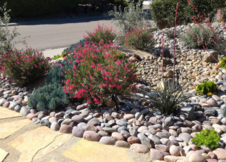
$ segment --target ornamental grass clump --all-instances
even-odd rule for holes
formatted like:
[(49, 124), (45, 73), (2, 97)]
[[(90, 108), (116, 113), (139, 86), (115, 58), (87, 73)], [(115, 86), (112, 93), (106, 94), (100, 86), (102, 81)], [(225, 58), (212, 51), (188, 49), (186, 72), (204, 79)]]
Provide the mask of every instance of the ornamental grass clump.
[[(86, 100), (90, 106), (90, 108), (95, 108), (102, 103), (102, 98), (107, 97), (112, 94), (119, 95), (124, 95), (129, 94), (134, 87), (133, 83), (137, 81), (137, 76), (135, 75), (136, 69), (135, 64), (129, 62), (124, 59), (118, 59), (116, 55), (121, 54), (117, 49), (118, 48), (111, 45), (105, 45), (97, 47), (93, 45), (88, 44), (83, 47), (79, 46), (74, 52), (74, 56), (78, 65), (75, 65), (71, 68), (64, 68), (66, 74), (65, 75), (66, 80), (65, 81), (64, 92), (72, 95), (73, 93), (73, 98), (82, 98)], [(73, 61), (73, 58), (69, 59)]]
[(116, 37), (116, 35), (115, 30), (114, 32), (112, 28), (110, 28), (98, 25), (98, 27), (92, 32), (87, 32), (87, 34), (89, 35), (85, 36), (85, 40), (90, 43), (92, 44), (99, 45), (101, 42), (102, 46), (104, 44), (111, 44)]
[(220, 140), (220, 136), (214, 129), (210, 130), (208, 129), (204, 129), (206, 130), (202, 130), (199, 134), (198, 132), (192, 140), (192, 144), (193, 143), (198, 146), (196, 147), (201, 147), (203, 145), (208, 147), (212, 149), (214, 149), (218, 147), (219, 145)]
[(144, 27), (140, 28), (135, 28), (135, 29), (131, 31), (126, 33), (125, 38), (125, 46), (133, 48), (142, 50), (146, 49), (150, 49), (153, 48), (156, 41), (153, 37), (153, 35), (151, 31), (151, 29), (148, 29)]
[(217, 94), (218, 90), (218, 86), (214, 83), (216, 82), (208, 81), (202, 81), (204, 82), (195, 87), (197, 93), (199, 93), (201, 95), (210, 95)]
[(15, 49), (14, 51), (8, 51), (7, 53), (0, 56), (1, 61), (0, 68), (1, 72), (9, 78), (9, 81), (13, 82), (21, 86), (34, 82), (41, 78), (47, 73), (50, 68), (51, 63), (49, 58), (45, 58), (42, 53), (30, 48), (28, 48), (24, 50), (19, 50)]
[(37, 90), (35, 89), (31, 95), (28, 95), (28, 106), (35, 108), (40, 111), (47, 110), (54, 110), (61, 107), (59, 106), (62, 106), (68, 104), (68, 98), (63, 89), (61, 85), (56, 83), (52, 83), (54, 84), (46, 84), (45, 86), (38, 89)]
[(149, 96), (149, 100), (150, 104), (151, 104), (163, 114), (167, 114), (169, 115), (172, 113), (176, 113), (176, 111), (180, 105), (181, 104), (189, 99), (189, 97), (184, 94), (183, 90), (184, 86), (182, 86), (177, 83), (172, 80), (174, 79), (167, 79), (159, 83), (156, 89), (154, 89), (150, 92), (139, 88), (138, 90), (145, 94), (145, 95)]

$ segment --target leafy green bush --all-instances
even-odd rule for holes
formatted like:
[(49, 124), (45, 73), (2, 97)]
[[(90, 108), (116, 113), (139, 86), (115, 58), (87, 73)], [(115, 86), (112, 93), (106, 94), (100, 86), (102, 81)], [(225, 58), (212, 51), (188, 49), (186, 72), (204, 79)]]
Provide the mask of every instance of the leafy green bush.
[(131, 85), (137, 80), (135, 73), (136, 69), (135, 64), (129, 62), (125, 59), (118, 59), (117, 55), (121, 53), (117, 50), (117, 47), (112, 47), (111, 45), (105, 44), (106, 45), (96, 47), (89, 44), (84, 47), (79, 47), (75, 49), (76, 62), (78, 62), (78, 66), (73, 66), (73, 68), (64, 68), (66, 74), (65, 77), (66, 78), (65, 82), (64, 91), (69, 94), (74, 96), (72, 98), (85, 98), (90, 106), (90, 108), (96, 108), (99, 103), (100, 105), (102, 97), (107, 97), (111, 94), (122, 95), (131, 93), (129, 92), (135, 87)]
[(1, 0), (0, 2), (0, 6), (6, 2), (8, 2), (8, 7), (12, 10), (11, 15), (14, 18), (32, 18), (44, 16), (50, 16), (56, 14), (58, 14), (64, 12), (69, 9), (76, 7), (78, 4), (79, 0), (35, 0)]
[(83, 39), (82, 39), (78, 42), (74, 44), (73, 44), (69, 47), (63, 50), (65, 51), (61, 52), (64, 53), (66, 52), (68, 55), (68, 53), (72, 53), (76, 47), (77, 48), (80, 44), (83, 48), (86, 41), (87, 42), (85, 38)]
[[(17, 43), (21, 43), (25, 44), (25, 39), (23, 39), (15, 41), (13, 40), (17, 37), (21, 35), (20, 34), (17, 30), (16, 25), (13, 30), (10, 30), (8, 26), (10, 21), (10, 17), (9, 12), (12, 10), (7, 10), (7, 3), (5, 3), (2, 8), (1, 6), (0, 9), (0, 55), (3, 54), (7, 53), (10, 48), (10, 52), (11, 51), (14, 49), (14, 45)], [(2, 14), (3, 16), (2, 18), (1, 16)], [(1, 1), (0, 3), (1, 5)], [(1, 63), (1, 59), (0, 61)]]
[(217, 65), (218, 68), (226, 68), (226, 57), (221, 58), (219, 59), (219, 63)]
[(61, 107), (59, 106), (62, 106), (68, 104), (68, 98), (63, 89), (61, 85), (56, 83), (51, 84), (45, 85), (45, 86), (33, 91), (34, 92), (30, 95), (28, 95), (28, 105), (31, 107), (35, 108), (40, 111), (47, 109), (52, 110), (54, 110)]
[(186, 24), (192, 22), (192, 16), (197, 16), (198, 18), (199, 13), (203, 16), (205, 12), (211, 20), (217, 12), (217, 9), (221, 7), (224, 3), (225, 5), (225, 0), (204, 0), (206, 1), (200, 0), (191, 0), (191, 3), (197, 8), (198, 12), (196, 12), (188, 2), (187, 0), (154, 0), (150, 6), (150, 9), (153, 20), (155, 21), (159, 29), (174, 27), (174, 22), (176, 11), (176, 6), (179, 1), (179, 5), (177, 17), (177, 24), (179, 25)]
[(196, 88), (196, 92), (202, 95), (205, 95), (203, 94), (207, 95), (207, 94), (209, 95), (216, 94), (218, 90), (217, 88), (218, 88), (216, 84), (214, 83), (216, 82), (208, 81), (203, 81), (203, 83), (199, 84)]
[(199, 147), (202, 145), (204, 145), (212, 149), (214, 149), (218, 147), (219, 145), (220, 140), (220, 136), (214, 129), (210, 130), (208, 129), (204, 129), (206, 130), (202, 130), (199, 134), (198, 132), (192, 140), (192, 144), (193, 143)]
[(213, 43), (218, 41), (212, 30), (207, 28), (204, 28), (196, 26), (194, 27), (193, 27), (186, 32), (185, 35), (181, 35), (180, 37), (180, 41), (184, 42), (185, 45), (190, 48), (195, 49), (203, 49), (203, 46), (208, 47), (208, 49), (214, 49), (215, 47), (215, 43)]
[(156, 41), (153, 37), (153, 34), (151, 33), (151, 29), (147, 29), (143, 27), (144, 28), (137, 28), (131, 31), (126, 33), (125, 38), (125, 46), (131, 47), (137, 49), (143, 50), (149, 48), (153, 48), (155, 43), (156, 43)]
[(87, 34), (89, 35), (85, 36), (86, 41), (92, 44), (98, 45), (101, 44), (111, 44), (114, 39), (115, 39), (116, 35), (116, 34), (112, 29), (111, 27), (109, 30), (109, 28), (105, 26), (106, 27), (98, 25), (98, 27), (92, 32), (87, 32)]
[(126, 58), (126, 54), (122, 52), (119, 51), (118, 55), (115, 57), (118, 59), (122, 59)]
[(109, 15), (115, 16), (114, 17), (112, 20), (114, 24), (118, 27), (119, 27), (119, 33), (115, 41), (119, 44), (123, 44), (123, 39), (126, 33), (136, 29), (137, 28), (145, 27), (146, 28), (151, 28), (152, 26), (149, 20), (149, 16), (147, 12), (144, 12), (142, 7), (140, 7), (140, 0), (138, 4), (137, 2), (135, 6), (133, 3), (129, 3), (128, 7), (125, 8), (123, 13), (120, 7), (118, 12), (116, 5), (114, 8), (115, 9), (111, 11), (110, 10)]
[(45, 58), (42, 53), (32, 49), (28, 48), (24, 50), (19, 50), (15, 49), (15, 51), (10, 51), (6, 54), (2, 54), (0, 57), (2, 63), (0, 67), (0, 70), (6, 75), (7, 75), (10, 80), (11, 81), (16, 83), (17, 84), (22, 86), (36, 81), (45, 75), (50, 68), (51, 63), (49, 62), (50, 60), (49, 58)]
[(46, 75), (45, 82), (46, 84), (57, 83), (61, 85), (64, 85), (64, 82), (63, 82), (65, 79), (65, 73), (64, 68), (69, 68), (73, 66), (73, 65), (77, 65), (77, 62), (72, 62), (68, 60), (64, 59), (66, 60), (60, 61), (59, 62), (58, 60), (57, 65), (56, 65), (49, 71), (47, 77)]
[(149, 96), (149, 102), (157, 109), (163, 114), (168, 114), (175, 113), (175, 112), (182, 102), (185, 102), (188, 98), (183, 92), (183, 86), (179, 85), (178, 84), (173, 82), (173, 79), (167, 79), (162, 82), (159, 83), (156, 89), (152, 90), (152, 92), (147, 91), (142, 89), (137, 89), (139, 90), (146, 95)]

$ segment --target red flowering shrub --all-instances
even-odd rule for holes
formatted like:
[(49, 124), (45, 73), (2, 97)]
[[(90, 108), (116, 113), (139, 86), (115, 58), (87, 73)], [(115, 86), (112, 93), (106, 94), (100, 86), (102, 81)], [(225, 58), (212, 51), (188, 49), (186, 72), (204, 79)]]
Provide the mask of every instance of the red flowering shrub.
[(141, 50), (149, 48), (153, 48), (153, 47), (155, 43), (155, 39), (153, 38), (153, 34), (151, 33), (151, 29), (149, 29), (142, 27), (144, 28), (137, 28), (131, 31), (126, 33), (125, 38), (125, 46), (131, 47), (137, 49), (141, 49)]
[(8, 76), (9, 80), (10, 81), (14, 82), (21, 86), (35, 81), (39, 79), (45, 75), (50, 68), (50, 62), (49, 64), (50, 59), (44, 57), (43, 54), (35, 50), (28, 48), (24, 50), (19, 50), (15, 49), (15, 51), (10, 51), (6, 54), (1, 55), (0, 57), (1, 61), (0, 66), (0, 71), (4, 74)]
[(98, 45), (100, 42), (103, 46), (103, 44), (111, 44), (114, 39), (116, 38), (116, 34), (114, 30), (113, 32), (112, 28), (109, 29), (109, 28), (105, 26), (106, 27), (98, 25), (98, 27), (92, 32), (85, 32), (89, 35), (87, 36), (85, 36), (86, 41), (92, 44)]
[(111, 94), (122, 95), (128, 94), (134, 87), (133, 83), (137, 80), (137, 76), (135, 75), (136, 69), (135, 64), (129, 62), (125, 59), (118, 59), (117, 55), (121, 53), (116, 48), (110, 45), (105, 45), (97, 47), (94, 45), (86, 44), (84, 48), (80, 46), (75, 49), (74, 54), (75, 59), (78, 64), (77, 66), (73, 64), (73, 68), (65, 68), (65, 84), (64, 89), (65, 93), (69, 93), (74, 98), (85, 98), (92, 108), (101, 103), (102, 97), (107, 97)]

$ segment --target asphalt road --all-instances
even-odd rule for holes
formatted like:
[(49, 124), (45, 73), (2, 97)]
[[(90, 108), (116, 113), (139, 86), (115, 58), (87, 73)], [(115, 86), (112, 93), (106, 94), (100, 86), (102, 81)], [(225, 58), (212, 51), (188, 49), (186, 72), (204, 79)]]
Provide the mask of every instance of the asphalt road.
[[(94, 17), (67, 19), (59, 19), (47, 20), (28, 22), (19, 22), (17, 27), (19, 32), (21, 33), (21, 36), (17, 39), (20, 39), (20, 37), (25, 37), (30, 36), (30, 37), (26, 39), (27, 43), (27, 46), (41, 51), (44, 50), (56, 49), (58, 48), (67, 47), (79, 41), (86, 33), (86, 31), (91, 32), (98, 26), (98, 24), (102, 25), (103, 24), (108, 27), (112, 27), (114, 31), (115, 30), (118, 31), (117, 27), (112, 23), (111, 18), (113, 17), (105, 16), (100, 16), (98, 17)], [(25, 47), (25, 45), (20, 44), (16, 44), (16, 48), (20, 49)], [(147, 9), (148, 6), (145, 6), (144, 9)], [(9, 27), (12, 29), (13, 27), (14, 26)]]

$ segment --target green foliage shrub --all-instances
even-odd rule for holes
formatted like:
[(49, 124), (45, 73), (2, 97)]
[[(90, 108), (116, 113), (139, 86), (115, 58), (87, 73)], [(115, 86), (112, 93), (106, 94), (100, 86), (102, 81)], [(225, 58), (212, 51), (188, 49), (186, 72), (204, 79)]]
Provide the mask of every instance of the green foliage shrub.
[(46, 84), (57, 83), (63, 86), (64, 84), (65, 77), (65, 73), (64, 68), (69, 68), (73, 66), (73, 65), (77, 65), (77, 62), (72, 62), (68, 60), (64, 59), (66, 60), (60, 61), (58, 61), (56, 65), (49, 71), (45, 79), (45, 82)]
[(203, 83), (199, 84), (196, 88), (196, 92), (202, 95), (206, 94), (204, 95), (211, 94), (209, 95), (216, 94), (218, 92), (217, 85), (216, 86), (215, 82), (209, 81), (203, 81)]
[[(193, 27), (186, 32), (185, 35), (181, 35), (180, 37), (180, 41), (184, 42), (185, 46), (186, 46), (192, 49), (203, 49), (203, 46), (207, 47), (209, 49), (214, 49), (215, 47), (215, 42), (218, 42), (217, 38), (216, 38), (215, 34), (211, 29), (204, 27), (204, 28), (196, 26), (194, 27)], [(212, 42), (213, 40), (214, 42)]]
[(217, 65), (218, 68), (226, 68), (226, 57), (221, 58), (219, 59), (219, 63)]
[(204, 145), (212, 149), (214, 149), (218, 147), (219, 145), (220, 140), (220, 136), (214, 129), (210, 130), (208, 129), (204, 129), (206, 130), (202, 130), (199, 134), (198, 132), (192, 140), (192, 144), (193, 143), (199, 147), (202, 145)]
[(100, 105), (102, 97), (107, 97), (112, 94), (121, 95), (129, 94), (133, 88), (132, 83), (136, 82), (137, 78), (135, 74), (136, 70), (135, 64), (127, 61), (126, 59), (118, 59), (117, 55), (122, 53), (117, 50), (117, 48), (107, 44), (100, 46), (96, 47), (92, 45), (88, 44), (84, 47), (79, 47), (75, 49), (76, 62), (78, 63), (78, 67), (73, 65), (73, 68), (64, 68), (66, 74), (65, 77), (66, 78), (65, 82), (64, 91), (69, 94), (74, 96), (72, 98), (83, 98), (90, 104), (90, 108), (96, 108), (99, 103)]
[(149, 20), (149, 16), (147, 12), (144, 12), (142, 7), (140, 5), (140, 0), (138, 4), (137, 2), (135, 6), (134, 3), (129, 3), (128, 7), (125, 7), (124, 12), (123, 12), (120, 7), (118, 12), (116, 5), (114, 8), (115, 9), (111, 11), (110, 10), (109, 15), (115, 16), (114, 17), (112, 20), (114, 24), (118, 27), (119, 27), (119, 32), (117, 37), (114, 41), (118, 44), (122, 44), (124, 43), (124, 39), (123, 39), (126, 33), (136, 29), (137, 28), (145, 27), (150, 29), (152, 26)]
[(98, 25), (98, 27), (92, 32), (87, 32), (87, 34), (89, 35), (85, 36), (86, 41), (92, 44), (98, 45), (101, 44), (111, 44), (115, 38), (116, 37), (116, 33), (112, 30), (112, 28), (109, 29), (109, 28), (105, 26), (106, 27)]
[(29, 95), (28, 96), (28, 105), (31, 107), (35, 108), (40, 111), (45, 110), (54, 110), (61, 107), (59, 106), (62, 106), (68, 104), (68, 98), (63, 89), (61, 85), (56, 83), (52, 83), (54, 84), (46, 84), (45, 86), (33, 91), (33, 93)]
[(175, 25), (174, 21), (176, 12), (176, 6), (179, 1), (179, 5), (177, 17), (177, 24), (180, 25), (189, 23), (193, 21), (191, 17), (192, 16), (198, 16), (199, 12), (202, 15), (207, 14), (208, 17), (212, 20), (212, 19), (217, 12), (217, 9), (222, 7), (221, 6), (225, 4), (225, 0), (204, 0), (206, 1), (200, 0), (190, 0), (197, 9), (198, 11), (197, 13), (188, 2), (187, 0), (154, 0), (150, 6), (150, 9), (153, 20), (155, 21), (159, 29), (174, 27)]
[(188, 98), (184, 93), (183, 90), (184, 86), (182, 86), (174, 82), (173, 83), (173, 79), (167, 79), (162, 82), (159, 83), (156, 89), (153, 89), (152, 92), (147, 91), (143, 89), (139, 89), (141, 92), (148, 96), (149, 96), (149, 102), (157, 109), (163, 114), (168, 114), (175, 113), (175, 112), (182, 102), (184, 102), (189, 99)]
[[(26, 44), (24, 43), (26, 43), (24, 38), (20, 40), (15, 41), (15, 38), (19, 36), (20, 36), (20, 34), (17, 30), (16, 25), (13, 30), (10, 30), (8, 24), (9, 26), (10, 18), (9, 12), (12, 10), (8, 10), (7, 7), (7, 3), (6, 3), (2, 6), (4, 7), (0, 7), (0, 55), (8, 52), (8, 50), (11, 50), (11, 52), (14, 48), (15, 44), (20, 43)], [(1, 1), (0, 3), (1, 5)], [(1, 59), (0, 61), (1, 63)], [(2, 15), (4, 16), (1, 16)]]
[(0, 2), (0, 6), (6, 2), (8, 2), (8, 8), (10, 8), (12, 10), (11, 15), (13, 18), (32, 18), (44, 16), (50, 16), (56, 14), (58, 14), (64, 12), (69, 9), (73, 8), (77, 6), (79, 2), (79, 0), (9, 0), (11, 1), (5, 0), (1, 0)]
[(147, 29), (143, 27), (144, 28), (137, 28), (131, 31), (126, 33), (125, 38), (125, 46), (127, 46), (133, 48), (142, 50), (147, 49), (153, 48), (155, 43), (156, 43), (156, 41), (153, 37), (153, 34), (151, 33), (151, 29)]
[(28, 48), (24, 50), (19, 50), (15, 49), (14, 51), (9, 51), (5, 54), (0, 55), (1, 63), (0, 69), (7, 77), (8, 75), (9, 80), (19, 85), (23, 86), (25, 85), (36, 81), (44, 76), (50, 68), (51, 63), (49, 62), (50, 60), (49, 58), (45, 58), (42, 53), (37, 51), (30, 48)]

